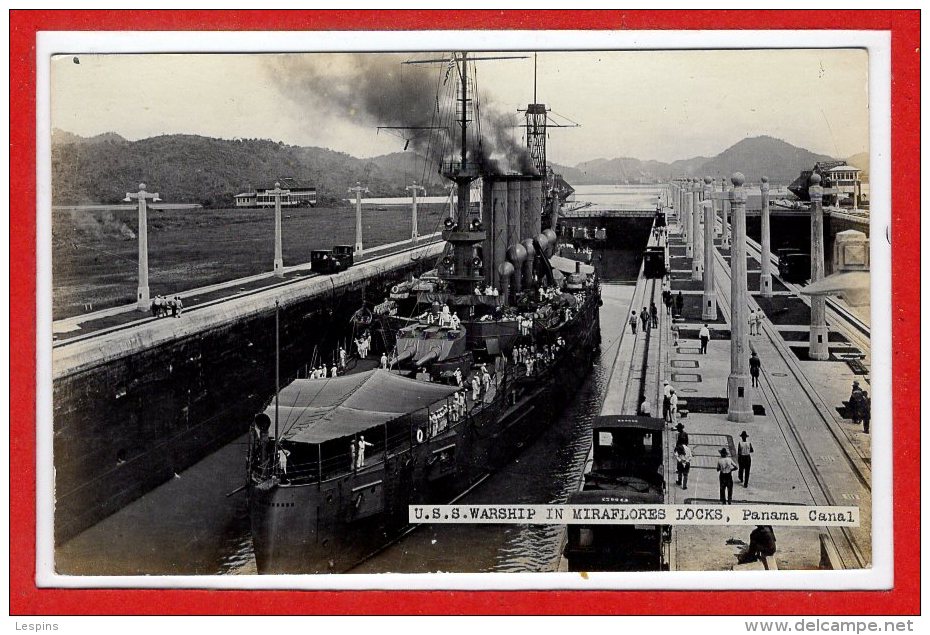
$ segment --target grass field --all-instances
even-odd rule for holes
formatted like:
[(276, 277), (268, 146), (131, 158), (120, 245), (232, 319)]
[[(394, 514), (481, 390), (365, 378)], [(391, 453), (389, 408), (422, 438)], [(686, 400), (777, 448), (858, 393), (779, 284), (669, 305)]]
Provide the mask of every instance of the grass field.
[[(267, 209), (149, 210), (148, 219), (149, 276), (151, 294), (171, 294), (207, 285), (270, 271), (274, 255), (274, 213)], [(53, 213), (52, 231), (53, 319), (59, 319), (85, 313), (87, 304), (96, 310), (135, 301), (138, 274), (137, 213), (133, 210), (112, 211), (57, 211)], [(335, 244), (355, 244), (355, 208), (301, 208), (282, 211), (284, 265), (288, 266), (308, 262), (311, 249), (331, 248)], [(410, 238), (410, 210), (406, 205), (379, 210), (363, 210), (363, 239), (366, 248)], [(418, 211), (419, 234), (423, 235), (440, 230), (448, 208), (444, 205), (420, 205)]]

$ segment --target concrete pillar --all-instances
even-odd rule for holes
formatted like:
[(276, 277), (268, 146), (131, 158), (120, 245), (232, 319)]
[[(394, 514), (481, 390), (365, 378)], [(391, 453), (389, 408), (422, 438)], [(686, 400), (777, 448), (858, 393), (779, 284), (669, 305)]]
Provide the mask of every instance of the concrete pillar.
[[(809, 190), (811, 205), (811, 283), (816, 283), (824, 278), (823, 210), (822, 205), (824, 190), (820, 185), (822, 179), (818, 173), (812, 173), (809, 182)], [(813, 295), (811, 299), (811, 317), (809, 351), (809, 357), (814, 360), (829, 360), (828, 333), (825, 318), (825, 295)]]
[(693, 248), (692, 237), (693, 229), (692, 225), (693, 221), (692, 204), (692, 200), (691, 193), (693, 189), (693, 182), (690, 178), (685, 184), (684, 193), (685, 234), (686, 250), (686, 257), (690, 258), (693, 257)]
[(368, 189), (361, 187), (360, 183), (357, 183), (355, 187), (348, 190), (351, 193), (355, 193), (356, 211), (356, 236), (354, 250), (354, 254), (357, 258), (363, 254), (362, 217), (361, 210), (361, 192), (368, 192)]
[(704, 229), (703, 252), (704, 263), (702, 309), (702, 319), (706, 321), (712, 321), (717, 319), (717, 308), (715, 291), (714, 268), (714, 253), (715, 207), (712, 197), (712, 179), (708, 175), (705, 179), (705, 200), (702, 204), (704, 213)]
[(147, 220), (147, 204), (145, 198), (140, 197), (138, 204), (138, 249), (139, 253), (138, 264), (138, 281), (137, 294), (138, 310), (142, 311), (146, 311), (150, 309), (150, 296), (148, 276)]
[[(406, 190), (411, 192), (412, 197), (411, 210), (411, 240), (414, 241), (419, 237), (418, 230), (417, 204), (418, 194), (419, 190), (425, 193), (425, 188), (417, 185), (415, 180), (412, 185), (405, 188)], [(481, 200), (484, 200), (483, 195)]]
[[(725, 197), (722, 204), (722, 248), (730, 248), (732, 240), (731, 207), (729, 197)], [(732, 187), (727, 187), (725, 179), (722, 179), (721, 184), (722, 191), (732, 191)]]
[(771, 253), (769, 184), (767, 176), (761, 176), (761, 201), (762, 205), (761, 214), (761, 264), (760, 285), (759, 290), (762, 297), (772, 297)]
[(685, 194), (684, 190), (685, 186), (684, 182), (680, 181), (677, 185), (677, 217), (679, 228), (679, 232), (683, 240), (686, 236), (685, 231), (685, 208), (684, 206)]
[(704, 262), (704, 248), (703, 209), (701, 203), (701, 198), (703, 191), (703, 186), (700, 180), (696, 179), (691, 193), (692, 199), (692, 234), (693, 254), (691, 266), (692, 280), (699, 281), (703, 280)]
[(727, 383), (728, 409), (727, 420), (737, 422), (749, 422), (753, 420), (750, 380), (748, 369), (748, 362), (750, 354), (747, 322), (748, 316), (747, 300), (748, 298), (746, 236), (746, 194), (743, 186), (745, 179), (742, 173), (736, 172), (732, 177), (733, 188), (729, 197), (733, 227), (733, 235), (730, 266), (731, 272), (731, 341), (730, 356), (731, 368)]
[(137, 310), (148, 312), (151, 308), (151, 303), (148, 276), (147, 216), (147, 200), (156, 201), (160, 200), (157, 193), (150, 193), (145, 190), (145, 183), (140, 183), (138, 193), (127, 193), (124, 201), (138, 200), (138, 267)]
[(275, 246), (273, 266), (273, 272), (276, 277), (284, 277), (283, 264), (282, 239), (281, 210), (281, 196), (289, 192), (289, 190), (281, 190), (280, 183), (276, 182), (274, 189), (266, 192), (274, 196), (275, 216)]

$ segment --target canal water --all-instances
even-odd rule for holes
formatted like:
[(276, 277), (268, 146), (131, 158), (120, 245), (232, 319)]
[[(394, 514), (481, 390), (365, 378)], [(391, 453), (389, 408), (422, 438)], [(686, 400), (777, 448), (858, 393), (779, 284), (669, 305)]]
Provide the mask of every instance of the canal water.
[[(232, 493), (245, 482), (246, 439), (241, 437), (56, 549), (56, 571), (68, 575), (170, 575), (255, 574), (245, 492)], [(601, 316), (602, 343), (589, 377), (560, 418), (523, 449), (510, 464), (487, 479), (462, 499), (462, 503), (563, 503), (576, 488), (589, 446), (591, 425), (598, 412), (632, 294), (642, 247), (605, 251), (615, 275), (603, 284)], [(561, 534), (558, 526), (476, 525), (430, 525), (419, 528), (355, 568), (352, 573), (399, 572), (512, 572), (551, 571), (557, 568)], [(655, 199), (655, 190), (646, 194), (643, 187), (631, 186), (627, 194)], [(613, 187), (615, 200), (624, 203), (624, 189)]]

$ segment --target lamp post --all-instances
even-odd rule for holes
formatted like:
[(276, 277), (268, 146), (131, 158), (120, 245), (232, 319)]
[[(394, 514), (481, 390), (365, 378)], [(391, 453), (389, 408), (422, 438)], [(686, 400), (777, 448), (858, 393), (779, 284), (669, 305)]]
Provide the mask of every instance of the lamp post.
[(746, 179), (742, 173), (736, 171), (730, 180), (734, 187), (729, 193), (729, 198), (733, 227), (733, 239), (730, 264), (731, 274), (731, 331), (730, 364), (731, 368), (727, 383), (728, 409), (727, 420), (737, 422), (749, 422), (753, 420), (753, 413), (750, 395), (750, 377), (748, 371), (749, 343), (747, 328), (747, 303), (746, 220), (746, 195), (743, 185)]
[(704, 221), (703, 252), (704, 267), (703, 276), (702, 319), (706, 321), (712, 321), (717, 319), (717, 309), (715, 293), (714, 266), (714, 239), (716, 214), (713, 198), (713, 184), (711, 176), (706, 176), (704, 180), (705, 199), (703, 203)]
[(284, 277), (283, 262), (282, 239), (281, 200), (282, 195), (290, 193), (290, 189), (280, 189), (280, 182), (276, 182), (274, 188), (265, 192), (274, 197), (275, 213), (275, 251), (273, 267), (275, 277)]
[(762, 205), (761, 214), (761, 261), (760, 286), (759, 290), (762, 297), (772, 297), (772, 289), (771, 256), (770, 230), (770, 206), (768, 177), (762, 175), (761, 180), (761, 201)]
[(697, 281), (703, 281), (704, 263), (704, 231), (702, 227), (702, 207), (701, 202), (703, 191), (703, 186), (700, 179), (695, 179), (692, 190), (692, 240), (693, 244), (692, 259), (692, 280)]
[[(822, 179), (819, 174), (814, 173), (810, 176), (809, 185), (811, 224), (811, 285), (825, 278), (823, 226), (823, 210), (822, 203), (824, 195), (835, 194), (839, 191), (835, 188), (825, 188), (820, 185)], [(809, 350), (809, 359), (824, 361), (829, 359), (828, 334), (825, 317), (825, 295), (813, 295), (811, 299), (811, 316)]]
[(146, 192), (144, 183), (140, 183), (138, 192), (126, 194), (124, 201), (129, 202), (133, 200), (138, 200), (138, 276), (137, 299), (137, 311), (149, 311), (151, 306), (148, 276), (147, 216), (147, 200), (154, 202), (161, 200), (158, 194)]
[(422, 191), (425, 195), (425, 188), (417, 185), (416, 180), (411, 185), (406, 187), (405, 190), (411, 192), (412, 198), (412, 210), (411, 212), (412, 218), (411, 241), (416, 241), (419, 235), (418, 230), (417, 203), (417, 196), (419, 191)]
[(358, 181), (356, 186), (348, 190), (349, 193), (355, 193), (356, 211), (356, 236), (354, 250), (354, 256), (359, 257), (363, 255), (363, 245), (361, 203), (361, 194), (369, 192), (368, 188), (363, 188)]

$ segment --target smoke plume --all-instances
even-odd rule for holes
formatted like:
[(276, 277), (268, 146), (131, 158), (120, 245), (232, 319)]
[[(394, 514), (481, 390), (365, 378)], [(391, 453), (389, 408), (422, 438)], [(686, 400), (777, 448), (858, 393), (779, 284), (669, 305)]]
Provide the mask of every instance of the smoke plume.
[[(400, 146), (422, 155), (432, 162), (457, 160), (459, 138), (455, 120), (455, 98), (459, 80), (457, 71), (452, 65), (404, 65), (400, 63), (411, 56), (392, 54), (369, 54), (337, 55), (322, 54), (310, 56), (282, 55), (268, 59), (272, 80), (286, 97), (298, 104), (310, 104), (332, 116), (346, 119), (361, 126), (436, 127), (432, 130), (416, 129), (397, 131)], [(537, 174), (529, 153), (514, 134), (515, 116), (481, 105), (481, 137), (475, 142), (475, 124), (471, 124), (469, 160), (477, 161), (485, 172), (495, 174), (510, 172)], [(446, 54), (426, 54), (441, 59)]]
[(100, 213), (99, 221), (95, 216), (95, 212), (84, 210), (71, 210), (70, 214), (72, 223), (75, 229), (98, 240), (112, 238), (120, 240), (131, 240), (136, 238), (135, 232), (124, 222), (114, 216), (113, 212), (106, 210)]

